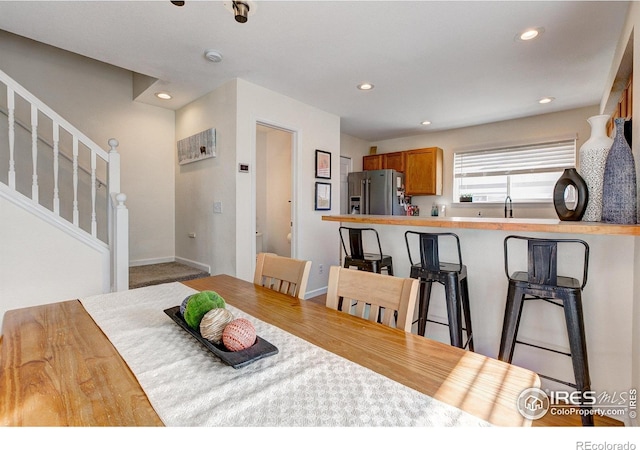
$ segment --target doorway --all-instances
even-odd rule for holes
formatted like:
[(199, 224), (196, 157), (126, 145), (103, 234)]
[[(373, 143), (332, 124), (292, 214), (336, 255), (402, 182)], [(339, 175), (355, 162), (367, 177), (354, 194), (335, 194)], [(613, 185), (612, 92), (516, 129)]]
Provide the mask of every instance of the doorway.
[(295, 253), (292, 248), (293, 222), (292, 218), (293, 196), (293, 156), (294, 132), (259, 123), (256, 126), (256, 253), (265, 252), (274, 253), (281, 256), (292, 257)]

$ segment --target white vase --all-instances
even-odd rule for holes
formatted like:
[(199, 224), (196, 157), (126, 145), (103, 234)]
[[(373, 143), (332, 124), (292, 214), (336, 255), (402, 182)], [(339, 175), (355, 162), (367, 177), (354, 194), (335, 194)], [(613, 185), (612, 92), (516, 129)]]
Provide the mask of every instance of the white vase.
[(586, 183), (588, 190), (588, 202), (582, 220), (584, 221), (597, 222), (601, 221), (603, 204), (603, 187), (604, 173), (607, 157), (614, 140), (606, 135), (606, 124), (609, 119), (609, 115), (597, 115), (591, 117), (587, 120), (591, 127), (591, 134), (588, 140), (584, 142), (579, 151), (579, 173)]

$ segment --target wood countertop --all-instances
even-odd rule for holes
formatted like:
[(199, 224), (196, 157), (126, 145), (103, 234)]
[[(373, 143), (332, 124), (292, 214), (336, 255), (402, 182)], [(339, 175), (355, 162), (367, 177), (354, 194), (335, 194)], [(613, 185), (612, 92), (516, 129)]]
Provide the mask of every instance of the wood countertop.
[(425, 227), (471, 229), (495, 230), (525, 232), (543, 232), (577, 234), (610, 235), (640, 236), (640, 225), (626, 225), (597, 222), (567, 221), (561, 221), (557, 219), (536, 219), (468, 217), (400, 216), (372, 215), (331, 215), (322, 217), (322, 220), (346, 223), (390, 225), (399, 225), (409, 227), (421, 226)]

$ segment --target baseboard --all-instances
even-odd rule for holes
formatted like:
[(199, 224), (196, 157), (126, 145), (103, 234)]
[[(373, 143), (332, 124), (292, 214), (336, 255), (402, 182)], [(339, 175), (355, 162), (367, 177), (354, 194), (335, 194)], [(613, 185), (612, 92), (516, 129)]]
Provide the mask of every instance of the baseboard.
[(208, 265), (204, 264), (194, 261), (179, 257), (175, 257), (175, 261), (182, 264), (189, 266), (208, 273), (211, 273), (211, 267)]
[(306, 300), (313, 298), (317, 296), (323, 295), (327, 293), (327, 288), (325, 285), (325, 287), (306, 292), (304, 298)]
[(155, 264), (159, 264), (171, 262), (175, 262), (177, 258), (173, 257), (164, 257), (160, 258), (155, 258), (139, 260), (131, 261), (129, 262), (129, 266), (132, 267), (148, 265)]

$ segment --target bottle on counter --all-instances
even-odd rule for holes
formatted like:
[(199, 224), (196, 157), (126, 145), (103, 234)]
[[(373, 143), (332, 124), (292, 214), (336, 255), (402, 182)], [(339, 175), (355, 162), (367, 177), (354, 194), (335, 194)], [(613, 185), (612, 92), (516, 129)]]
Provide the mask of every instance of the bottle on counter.
[(438, 216), (439, 212), (438, 209), (438, 205), (434, 203), (432, 206), (431, 212), (431, 216)]

